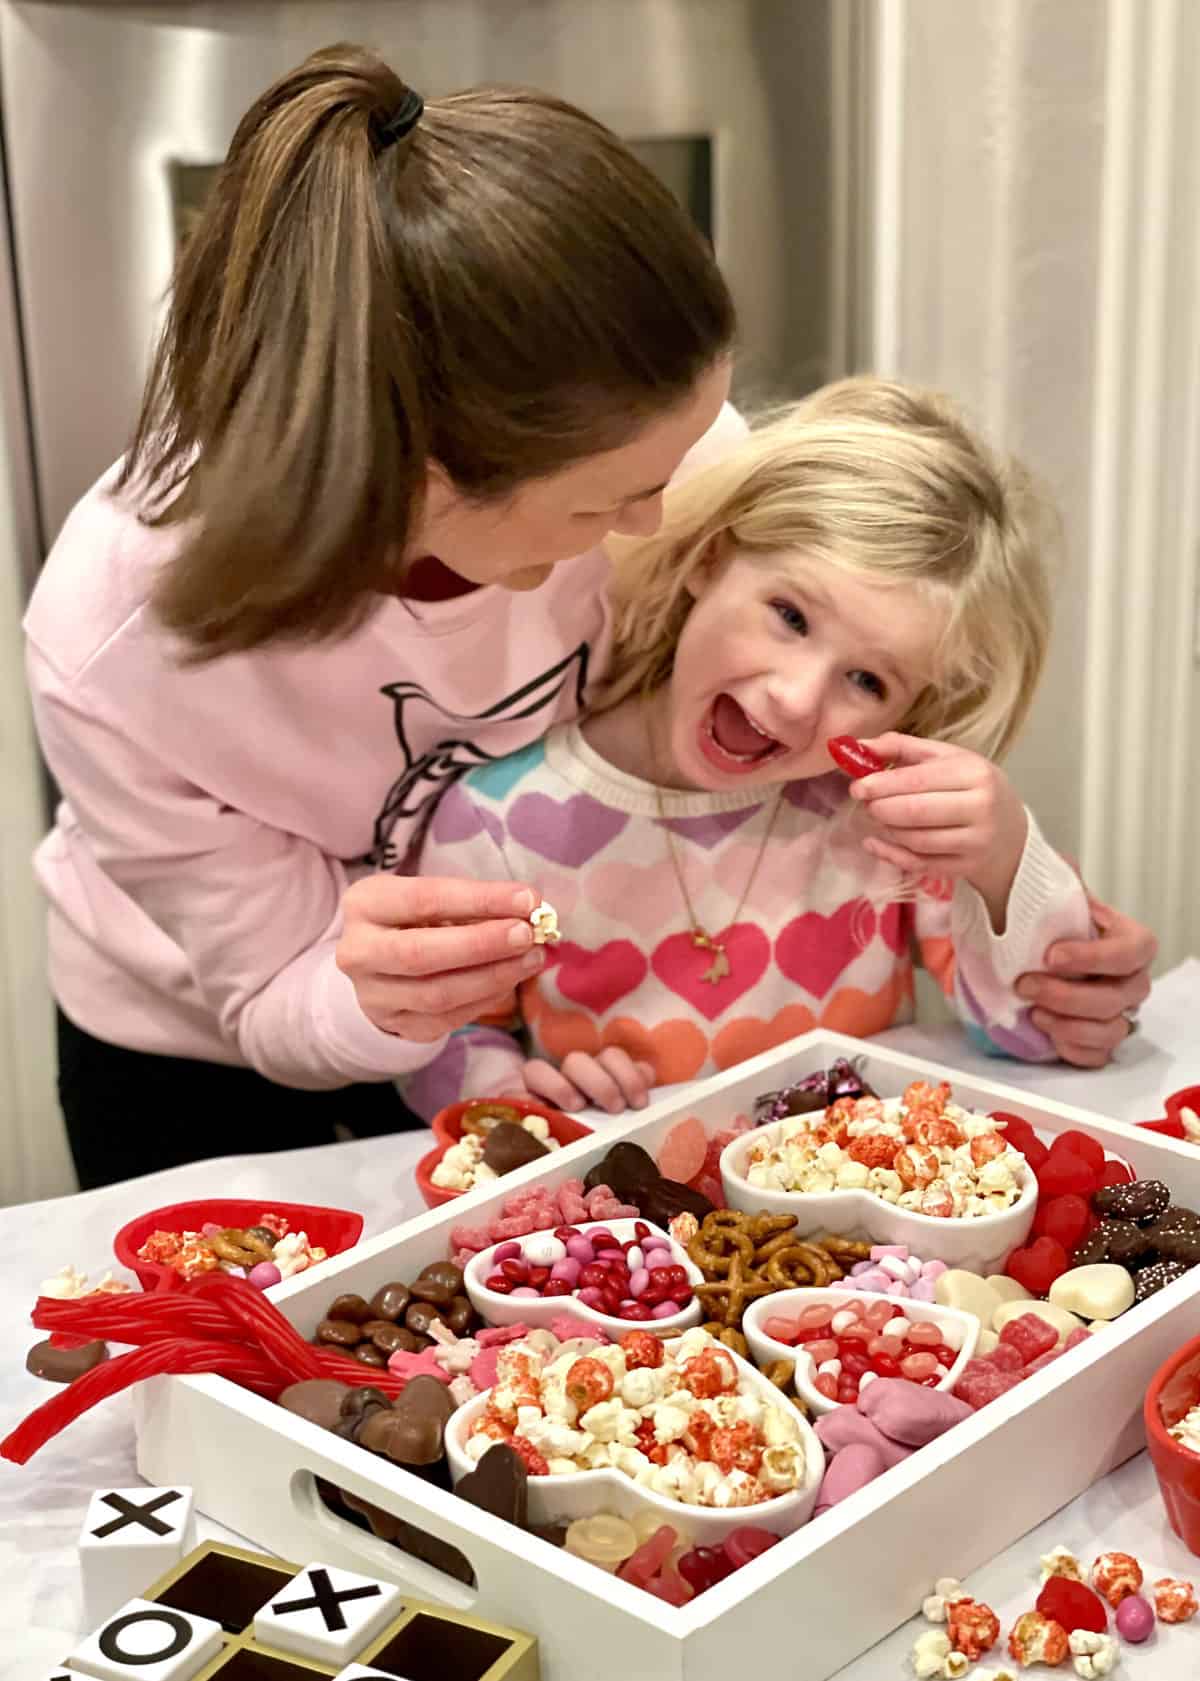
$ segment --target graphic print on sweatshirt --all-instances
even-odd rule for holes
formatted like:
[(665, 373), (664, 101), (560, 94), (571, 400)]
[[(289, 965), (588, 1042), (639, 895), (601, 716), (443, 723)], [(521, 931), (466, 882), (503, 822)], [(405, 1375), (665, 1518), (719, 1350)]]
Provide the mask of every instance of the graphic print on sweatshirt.
[[(373, 846), (360, 862), (382, 869), (396, 869), (417, 844), (437, 802), (448, 786), (468, 771), (508, 755), (518, 747), (543, 735), (559, 717), (557, 709), (563, 693), (573, 688), (574, 714), (582, 711), (591, 649), (586, 641), (549, 668), (477, 715), (449, 712), (421, 685), (407, 680), (387, 685), (380, 691), (392, 701), (396, 735), (403, 758), (403, 769), (387, 794), (373, 826)], [(445, 724), (448, 732), (423, 753), (415, 753), (409, 741), (410, 728), (416, 731), (416, 721), (426, 725), (419, 733), (426, 734), (428, 711)], [(507, 735), (494, 753), (480, 746), (478, 735), (504, 724), (531, 724), (521, 736)], [(402, 848), (393, 842), (394, 830), (403, 819), (407, 835)]]

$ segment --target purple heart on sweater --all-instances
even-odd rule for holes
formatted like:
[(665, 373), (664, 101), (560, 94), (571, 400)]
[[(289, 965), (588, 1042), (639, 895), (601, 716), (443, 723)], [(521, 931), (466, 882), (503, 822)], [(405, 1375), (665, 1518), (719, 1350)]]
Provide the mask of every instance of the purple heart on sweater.
[(785, 786), (784, 797), (789, 804), (800, 810), (808, 811), (821, 816), (829, 816), (848, 800), (849, 780), (841, 773), (837, 771), (795, 781)]
[(484, 809), (469, 797), (460, 785), (455, 784), (448, 788), (436, 808), (431, 829), (432, 839), (439, 844), (451, 844), (468, 840), (481, 831), (486, 831), (497, 846), (502, 846), (504, 834), (502, 825), (494, 815)]
[(707, 850), (713, 847), (748, 820), (761, 812), (761, 806), (747, 806), (742, 808), (702, 815), (697, 817), (659, 820), (659, 825)]
[(540, 792), (519, 795), (508, 815), (508, 829), (512, 838), (548, 860), (566, 867), (580, 868), (623, 830), (629, 820), (627, 815), (610, 809), (582, 792), (560, 802)]

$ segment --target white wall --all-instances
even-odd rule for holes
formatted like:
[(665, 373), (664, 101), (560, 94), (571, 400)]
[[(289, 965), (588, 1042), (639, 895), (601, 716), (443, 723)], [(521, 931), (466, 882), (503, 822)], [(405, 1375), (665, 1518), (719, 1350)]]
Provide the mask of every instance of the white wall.
[(1080, 856), (1092, 887), (1157, 928), (1166, 962), (1200, 949), (1200, 909), (1190, 860), (1200, 807), (1194, 768), (1200, 755), (1200, 702), (1193, 645), (1198, 539), (1196, 484), (1200, 462), (1200, 164), (1194, 81), (1200, 61), (1200, 16), (1184, 0), (866, 0), (874, 44), (873, 344), (870, 365), (942, 387), (960, 399), (996, 442), (1017, 452), (1043, 477), (1064, 515), (1067, 541), (1052, 658), (1032, 721), (1010, 764), (1015, 778), (1059, 847)]

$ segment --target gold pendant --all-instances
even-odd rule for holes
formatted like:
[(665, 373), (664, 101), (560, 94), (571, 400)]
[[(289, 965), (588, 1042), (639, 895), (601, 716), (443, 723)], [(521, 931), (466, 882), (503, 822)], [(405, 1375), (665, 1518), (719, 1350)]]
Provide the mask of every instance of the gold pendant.
[(730, 963), (724, 947), (721, 943), (709, 941), (709, 948), (716, 953), (713, 962), (703, 975), (704, 980), (715, 985), (730, 974)]

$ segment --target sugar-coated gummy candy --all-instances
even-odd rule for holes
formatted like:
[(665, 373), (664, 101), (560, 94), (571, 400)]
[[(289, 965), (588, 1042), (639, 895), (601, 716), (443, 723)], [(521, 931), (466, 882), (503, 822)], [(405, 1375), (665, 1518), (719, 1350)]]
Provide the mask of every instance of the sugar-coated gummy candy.
[(1126, 1552), (1106, 1551), (1097, 1556), (1091, 1567), (1091, 1585), (1114, 1608), (1119, 1607), (1123, 1600), (1140, 1589), (1143, 1581), (1142, 1569), (1137, 1559)]
[(671, 1129), (664, 1139), (657, 1156), (657, 1163), (660, 1173), (665, 1177), (685, 1184), (696, 1176), (706, 1165), (707, 1140), (702, 1123), (694, 1116), (689, 1116)]
[(1189, 1621), (1197, 1614), (1198, 1604), (1195, 1588), (1191, 1582), (1183, 1579), (1165, 1577), (1154, 1581), (1153, 1588), (1155, 1609), (1159, 1620), (1170, 1624)]
[(1000, 1332), (1000, 1344), (1012, 1346), (1020, 1356), (1023, 1363), (1027, 1365), (1056, 1346), (1059, 1340), (1058, 1331), (1035, 1313), (1027, 1313), (1008, 1322)]
[(620, 1566), (617, 1573), (621, 1578), (643, 1588), (660, 1571), (672, 1552), (676, 1541), (676, 1531), (669, 1525), (663, 1524)]
[(1115, 1622), (1117, 1630), (1123, 1639), (1132, 1644), (1140, 1644), (1148, 1639), (1153, 1630), (1155, 1619), (1154, 1609), (1144, 1597), (1135, 1592), (1122, 1599), (1116, 1610)]
[(865, 1445), (877, 1451), (883, 1459), (887, 1468), (899, 1463), (913, 1452), (911, 1447), (893, 1440), (859, 1410), (859, 1406), (842, 1406), (816, 1420), (814, 1428), (818, 1438), (828, 1454), (835, 1455), (853, 1445)]
[(1059, 1623), (1069, 1634), (1080, 1628), (1103, 1634), (1108, 1627), (1107, 1609), (1096, 1593), (1082, 1582), (1062, 1575), (1052, 1575), (1044, 1584), (1036, 1602), (1036, 1609), (1045, 1616)]

